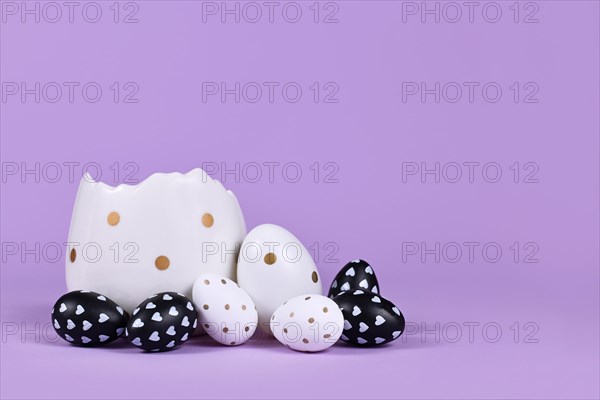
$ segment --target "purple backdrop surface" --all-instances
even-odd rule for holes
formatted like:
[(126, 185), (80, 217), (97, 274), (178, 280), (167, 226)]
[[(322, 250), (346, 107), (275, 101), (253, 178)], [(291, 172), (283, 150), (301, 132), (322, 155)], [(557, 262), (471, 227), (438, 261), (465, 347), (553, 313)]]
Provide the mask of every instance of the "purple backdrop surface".
[[(470, 3), (381, 1), (289, 2), (111, 1), (62, 3), (2, 1), (0, 52), (2, 189), (1, 194), (1, 398), (478, 398), (599, 398), (599, 351), (599, 3), (595, 1), (479, 2)], [(174, 353), (144, 354), (124, 343), (97, 349), (74, 348), (56, 337), (48, 320), (51, 305), (64, 291), (64, 247), (78, 182), (85, 169), (109, 184), (142, 179), (157, 171), (185, 171), (202, 166), (237, 194), (249, 228), (268, 221), (289, 228), (311, 250), (326, 285), (345, 262), (358, 257), (369, 260), (378, 272), (383, 295), (398, 304), (408, 319), (406, 334), (391, 344), (377, 349), (357, 349), (338, 344), (323, 353), (309, 355), (289, 351), (277, 342), (259, 338), (237, 348), (225, 348), (198, 337)]]

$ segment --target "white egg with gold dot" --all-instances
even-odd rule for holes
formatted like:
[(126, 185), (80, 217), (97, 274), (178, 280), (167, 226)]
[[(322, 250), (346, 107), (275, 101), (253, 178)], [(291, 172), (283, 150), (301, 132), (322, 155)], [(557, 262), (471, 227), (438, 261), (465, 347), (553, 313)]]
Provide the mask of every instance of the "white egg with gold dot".
[(95, 182), (88, 174), (83, 178), (79, 187), (71, 221), (66, 264), (67, 286), (69, 290), (90, 290), (105, 294), (130, 313), (142, 301), (155, 293), (173, 291), (191, 297), (193, 283), (200, 274), (213, 272), (235, 280), (237, 251), (246, 233), (244, 217), (234, 194), (199, 168), (187, 173), (155, 173), (137, 185), (123, 184), (113, 187), (101, 182)]
[(193, 301), (199, 313), (200, 324), (206, 333), (221, 344), (228, 345), (239, 345), (247, 341), (254, 333), (256, 329), (258, 316), (254, 302), (248, 294), (233, 281), (217, 274), (210, 273), (200, 275), (196, 280), (193, 287)]
[(324, 350), (335, 344), (342, 335), (344, 324), (343, 314), (335, 302), (327, 297), (319, 295), (300, 295), (289, 300), (275, 310), (270, 320), (270, 328), (276, 339), (283, 344), (294, 350), (308, 352), (315, 352)]
[(239, 253), (237, 276), (239, 285), (249, 293), (257, 306), (259, 326), (266, 332), (270, 332), (269, 321), (275, 309), (288, 299), (303, 294), (322, 294), (322, 288), (320, 278), (315, 264), (309, 252), (291, 232), (277, 225), (271, 224), (263, 224), (252, 229), (245, 238)]

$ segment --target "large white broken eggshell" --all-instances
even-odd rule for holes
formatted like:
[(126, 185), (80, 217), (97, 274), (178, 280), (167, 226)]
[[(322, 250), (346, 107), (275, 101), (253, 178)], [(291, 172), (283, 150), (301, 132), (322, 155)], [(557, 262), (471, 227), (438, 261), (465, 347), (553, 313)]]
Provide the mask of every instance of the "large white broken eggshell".
[(156, 173), (137, 185), (121, 185), (114, 187), (92, 180), (90, 176), (84, 177), (80, 184), (72, 216), (66, 265), (67, 286), (69, 290), (91, 290), (106, 295), (130, 313), (142, 301), (155, 293), (172, 291), (181, 293), (191, 298), (193, 282), (200, 274), (213, 272), (234, 280), (237, 252), (246, 232), (245, 221), (235, 195), (199, 168), (186, 173)]

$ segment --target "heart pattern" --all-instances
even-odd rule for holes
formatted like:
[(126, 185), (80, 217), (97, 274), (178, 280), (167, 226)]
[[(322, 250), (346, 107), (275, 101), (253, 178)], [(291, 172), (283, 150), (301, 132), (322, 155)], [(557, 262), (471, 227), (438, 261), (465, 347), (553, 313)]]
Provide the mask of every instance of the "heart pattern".
[(183, 343), (189, 339), (198, 323), (198, 313), (192, 301), (183, 295), (173, 292), (164, 292), (157, 294), (138, 305), (134, 311), (135, 317), (127, 326), (126, 337), (139, 348), (146, 351), (163, 351), (177, 348)]
[(139, 318), (135, 320), (132, 325), (133, 327), (140, 328), (144, 326), (144, 324), (141, 320), (141, 318), (140, 320)]
[(59, 337), (70, 343), (86, 346), (92, 346), (110, 343), (123, 334), (129, 318), (128, 314), (123, 310), (119, 311), (120, 307), (109, 298), (102, 294), (90, 291), (77, 290), (67, 293), (59, 298), (52, 309), (52, 325)]
[(92, 326), (92, 325), (89, 321), (85, 320), (83, 322), (83, 330), (85, 331), (89, 330)]
[(335, 296), (344, 291), (349, 291), (355, 288), (360, 288), (371, 292), (373, 287), (377, 287), (378, 283), (374, 272), (371, 266), (364, 260), (357, 259), (348, 263), (338, 272), (330, 286), (328, 294), (329, 297)]
[(154, 322), (155, 321), (159, 322), (163, 320), (163, 319), (160, 314), (159, 312), (155, 312), (151, 318)]
[(361, 346), (372, 346), (385, 344), (396, 339), (401, 335), (405, 325), (404, 317), (398, 308), (388, 300), (381, 296), (378, 282), (373, 267), (365, 261), (360, 259), (354, 259), (348, 263), (338, 272), (330, 286), (328, 295), (336, 302), (344, 317), (344, 332), (341, 338), (345, 342)]

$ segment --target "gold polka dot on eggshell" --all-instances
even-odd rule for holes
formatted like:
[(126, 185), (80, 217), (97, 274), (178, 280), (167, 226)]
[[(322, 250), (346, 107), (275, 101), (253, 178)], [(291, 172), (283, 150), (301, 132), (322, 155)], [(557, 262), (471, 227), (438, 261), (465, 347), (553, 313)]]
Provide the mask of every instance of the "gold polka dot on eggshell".
[(205, 213), (202, 217), (202, 223), (204, 227), (209, 228), (213, 226), (214, 222), (214, 217), (209, 213)]
[(156, 268), (162, 271), (168, 269), (170, 265), (170, 261), (168, 257), (164, 256), (160, 256), (156, 258), (155, 263)]
[(247, 308), (246, 305), (242, 305), (241, 307), (243, 311), (244, 309), (244, 312)]
[(108, 214), (107, 219), (108, 224), (112, 226), (116, 226), (120, 221), (120, 214), (117, 212), (113, 211)]
[(247, 332), (248, 332), (250, 328), (247, 326), (243, 329)]
[(226, 333), (230, 330), (226, 327), (224, 327), (223, 330), (224, 333)]
[(327, 313), (328, 312), (328, 308), (326, 307), (324, 307), (323, 310), (324, 313)]
[(204, 310), (208, 310), (209, 309), (209, 305), (208, 304), (204, 304), (203, 307)]
[(204, 283), (205, 285), (209, 285), (210, 283), (210, 281), (206, 279), (205, 278)]
[(319, 282), (318, 281), (318, 275), (316, 271), (313, 271), (311, 277), (312, 277), (312, 281), (315, 283)]
[(275, 263), (277, 259), (275, 254), (273, 253), (267, 253), (264, 258), (264, 262), (268, 265), (272, 265)]
[(326, 339), (331, 337), (331, 335), (329, 334), (325, 334), (323, 337)]
[(73, 248), (70, 253), (70, 259), (71, 263), (74, 263), (76, 259), (76, 250)]
[(308, 339), (304, 338), (302, 341), (304, 342), (302, 343), (308, 344), (309, 343)]
[(312, 324), (313, 322), (314, 324), (315, 319), (311, 317), (311, 318), (308, 319), (308, 322)]
[(291, 317), (294, 317), (294, 312), (292, 312), (288, 315)]
[(225, 307), (226, 310), (229, 310), (230, 309), (230, 305), (228, 304), (226, 304)]

